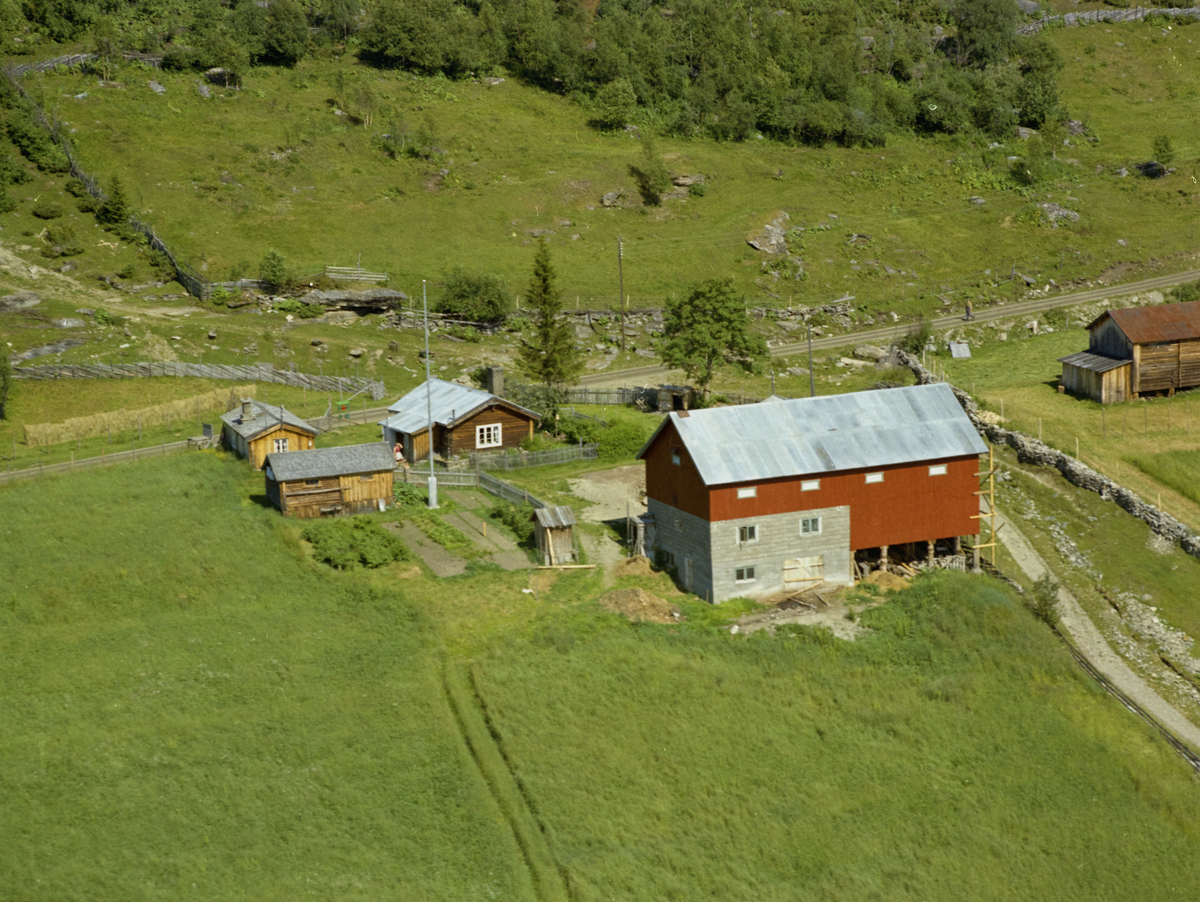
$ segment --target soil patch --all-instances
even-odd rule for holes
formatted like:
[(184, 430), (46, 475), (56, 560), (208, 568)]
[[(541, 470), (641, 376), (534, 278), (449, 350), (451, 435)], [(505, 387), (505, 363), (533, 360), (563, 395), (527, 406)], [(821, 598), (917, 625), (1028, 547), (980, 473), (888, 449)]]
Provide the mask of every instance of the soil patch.
[(643, 577), (650, 577), (656, 575), (648, 558), (638, 555), (624, 559), (615, 566), (615, 576), (620, 577), (632, 576)]
[(641, 463), (596, 472), (568, 481), (572, 494), (592, 503), (580, 513), (581, 520), (597, 523), (625, 518), (628, 513), (636, 517), (647, 510), (644, 503), (645, 467)]
[(635, 588), (611, 591), (601, 596), (598, 600), (601, 606), (610, 611), (624, 615), (632, 621), (638, 622), (645, 621), (664, 624), (675, 623), (683, 619), (679, 608), (653, 595), (641, 588)]
[(887, 571), (877, 570), (870, 573), (863, 581), (864, 582), (875, 585), (886, 592), (896, 591), (905, 589), (909, 584), (908, 580), (896, 574)]

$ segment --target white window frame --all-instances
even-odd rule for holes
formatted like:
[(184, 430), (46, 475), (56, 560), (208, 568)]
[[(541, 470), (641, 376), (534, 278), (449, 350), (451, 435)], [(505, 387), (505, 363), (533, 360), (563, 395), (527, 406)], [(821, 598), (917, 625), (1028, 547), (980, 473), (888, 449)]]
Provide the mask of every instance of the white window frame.
[(869, 473), (865, 474), (865, 483), (868, 484), (884, 483), (884, 472), (876, 472), (874, 473)]
[(759, 541), (758, 524), (746, 524), (738, 527), (738, 544), (747, 544)]
[(289, 449), (289, 439), (286, 437), (282, 438), (278, 438), (274, 439), (273, 453), (280, 452), (287, 452)]
[(801, 492), (820, 490), (820, 479), (815, 479), (811, 480), (801, 480)]
[(800, 519), (800, 532), (801, 536), (807, 536), (820, 535), (822, 531), (822, 519), (819, 515), (814, 517), (805, 517)]
[(930, 476), (948, 475), (948, 468), (947, 464), (938, 464), (936, 465), (930, 465), (928, 471)]
[(502, 446), (502, 428), (501, 424), (488, 424), (476, 426), (476, 450)]
[(756, 565), (752, 565), (735, 568), (735, 582), (740, 584), (756, 582)]
[(750, 487), (739, 487), (737, 490), (737, 499), (755, 498), (757, 495), (757, 486), (752, 486)]

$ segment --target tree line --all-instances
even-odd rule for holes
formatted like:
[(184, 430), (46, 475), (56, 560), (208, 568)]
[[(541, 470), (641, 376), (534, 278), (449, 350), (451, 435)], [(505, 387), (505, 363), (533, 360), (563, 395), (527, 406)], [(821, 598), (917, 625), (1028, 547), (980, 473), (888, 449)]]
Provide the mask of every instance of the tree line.
[(99, 53), (116, 48), (164, 53), (168, 68), (222, 68), (235, 80), (254, 65), (293, 65), (314, 51), (353, 52), (368, 64), (460, 78), (504, 72), (575, 98), (590, 109), (596, 127), (613, 129), (637, 122), (672, 135), (744, 140), (759, 135), (801, 144), (881, 145), (894, 132), (945, 133), (975, 131), (1006, 138), (1018, 124), (1036, 128), (1065, 117), (1058, 95), (1059, 56), (1045, 34), (1018, 37), (1016, 0), (774, 0), (371, 0), (230, 0), (0, 0), (0, 37), (9, 51), (42, 37), (56, 42), (90, 40)]

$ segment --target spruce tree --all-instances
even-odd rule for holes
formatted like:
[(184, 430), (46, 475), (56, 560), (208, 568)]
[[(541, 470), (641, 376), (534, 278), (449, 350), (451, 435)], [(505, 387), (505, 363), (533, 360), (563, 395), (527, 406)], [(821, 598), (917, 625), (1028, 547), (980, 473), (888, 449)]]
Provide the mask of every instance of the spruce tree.
[(104, 225), (120, 226), (126, 223), (130, 215), (128, 201), (119, 177), (114, 175), (111, 181), (107, 199), (100, 206), (97, 212), (97, 217)]
[(532, 276), (526, 300), (530, 324), (525, 333), (520, 350), (520, 367), (529, 377), (552, 388), (562, 388), (575, 380), (583, 370), (582, 354), (576, 346), (572, 324), (561, 316), (562, 309), (561, 294), (557, 289), (548, 246), (543, 239), (539, 239)]

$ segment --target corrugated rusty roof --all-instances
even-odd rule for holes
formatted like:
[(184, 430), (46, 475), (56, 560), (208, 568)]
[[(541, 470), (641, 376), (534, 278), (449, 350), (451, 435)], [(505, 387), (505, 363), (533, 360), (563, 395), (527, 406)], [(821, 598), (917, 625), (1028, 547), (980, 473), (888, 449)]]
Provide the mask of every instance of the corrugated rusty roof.
[(639, 454), (640, 458), (668, 422), (672, 422), (707, 486), (902, 464), (986, 453), (986, 447), (947, 384), (925, 385), (692, 411), (686, 419), (672, 412)]
[(394, 469), (395, 463), (392, 450), (381, 441), (357, 445), (296, 451), (271, 453), (267, 456), (266, 466), (277, 481), (303, 480), (390, 470)]
[(1193, 339), (1200, 338), (1200, 302), (1189, 302), (1157, 305), (1146, 307), (1118, 309), (1109, 310), (1092, 323), (1089, 328), (1098, 324), (1107, 316), (1111, 318), (1127, 337), (1135, 344)]
[(1062, 363), (1099, 373), (1103, 373), (1132, 363), (1131, 359), (1119, 359), (1085, 351), (1069, 355), (1058, 359)]
[(571, 506), (553, 506), (535, 509), (535, 516), (539, 524), (544, 528), (563, 528), (572, 526), (576, 523)]
[(426, 383), (422, 384), (388, 407), (392, 415), (378, 423), (397, 432), (412, 434), (423, 432), (429, 421), (429, 405), (431, 399), (433, 422), (440, 425), (448, 425), (455, 420), (460, 420), (489, 403), (503, 404), (510, 409), (522, 412), (539, 421), (541, 416), (532, 411), (484, 391), (434, 378), (429, 381), (431, 398), (427, 398)]

